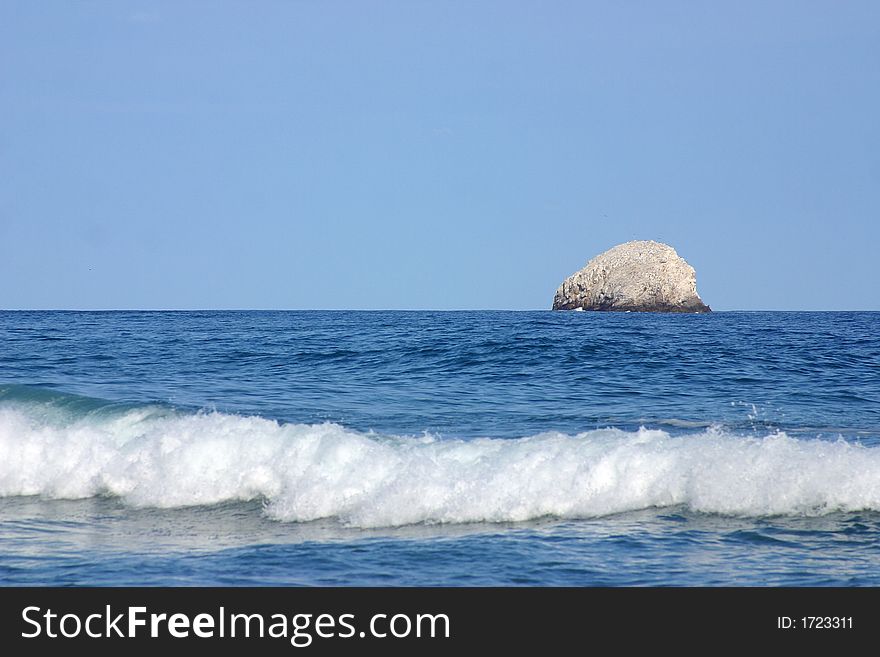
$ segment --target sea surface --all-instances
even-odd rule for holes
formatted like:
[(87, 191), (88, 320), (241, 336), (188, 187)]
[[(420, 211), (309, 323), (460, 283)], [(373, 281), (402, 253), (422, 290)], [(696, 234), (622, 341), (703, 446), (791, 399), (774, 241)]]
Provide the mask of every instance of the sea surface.
[(62, 312), (0, 311), (0, 583), (7, 585), (541, 585), (545, 586), (790, 585), (880, 586), (880, 312), (719, 312), (703, 315), (566, 312)]

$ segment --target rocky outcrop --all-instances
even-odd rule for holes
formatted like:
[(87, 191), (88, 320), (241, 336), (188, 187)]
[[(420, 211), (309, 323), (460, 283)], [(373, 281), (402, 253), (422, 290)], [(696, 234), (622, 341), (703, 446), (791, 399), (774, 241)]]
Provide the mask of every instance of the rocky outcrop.
[(652, 241), (632, 241), (614, 247), (590, 260), (585, 267), (567, 278), (556, 292), (553, 303), (553, 310), (584, 310), (650, 312), (709, 312), (710, 308), (701, 299), (696, 290), (695, 270), (668, 245)]

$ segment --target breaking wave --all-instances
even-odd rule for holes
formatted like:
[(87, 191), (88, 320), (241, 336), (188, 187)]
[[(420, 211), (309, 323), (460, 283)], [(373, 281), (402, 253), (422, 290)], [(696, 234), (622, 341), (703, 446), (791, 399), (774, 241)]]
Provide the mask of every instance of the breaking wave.
[(334, 424), (282, 424), (270, 419), (213, 412), (187, 413), (156, 406), (115, 406), (49, 392), (46, 399), (0, 399), (0, 496), (41, 496), (47, 498), (83, 498), (102, 495), (116, 496), (131, 506), (158, 508), (217, 504), (225, 501), (263, 499), (265, 514), (280, 521), (308, 521), (330, 517), (357, 528), (429, 523), (507, 522), (545, 517), (588, 518), (653, 507), (683, 506), (698, 512), (746, 516), (815, 515), (837, 511), (880, 510), (880, 449), (851, 442), (797, 439), (780, 432), (760, 437), (746, 437), (715, 428), (679, 437), (660, 430), (625, 431), (611, 428), (571, 435), (549, 432), (518, 439), (485, 438), (470, 440), (391, 436), (359, 432)]

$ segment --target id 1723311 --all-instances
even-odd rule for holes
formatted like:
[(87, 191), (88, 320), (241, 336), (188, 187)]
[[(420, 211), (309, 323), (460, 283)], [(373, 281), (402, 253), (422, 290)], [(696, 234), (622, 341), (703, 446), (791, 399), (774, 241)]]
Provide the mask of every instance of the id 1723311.
[(777, 619), (777, 629), (813, 629), (817, 630), (824, 629), (830, 630), (839, 629), (853, 629), (853, 617), (821, 616), (805, 616), (797, 618), (786, 616), (779, 616)]

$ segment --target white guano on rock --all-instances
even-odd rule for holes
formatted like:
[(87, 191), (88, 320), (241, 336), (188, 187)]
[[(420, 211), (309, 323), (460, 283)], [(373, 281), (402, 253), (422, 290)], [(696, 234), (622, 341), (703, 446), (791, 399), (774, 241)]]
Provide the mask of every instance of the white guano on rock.
[(585, 267), (568, 277), (556, 291), (552, 306), (554, 310), (583, 310), (649, 312), (678, 312), (701, 313), (711, 311), (697, 294), (695, 270), (668, 245), (652, 241), (631, 241), (614, 247), (590, 260)]

